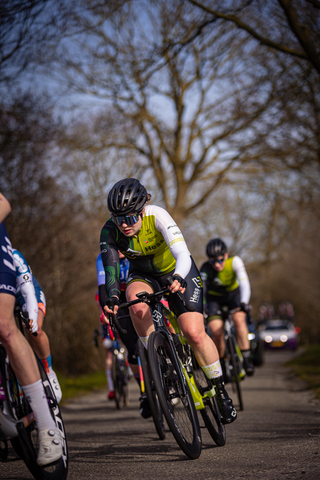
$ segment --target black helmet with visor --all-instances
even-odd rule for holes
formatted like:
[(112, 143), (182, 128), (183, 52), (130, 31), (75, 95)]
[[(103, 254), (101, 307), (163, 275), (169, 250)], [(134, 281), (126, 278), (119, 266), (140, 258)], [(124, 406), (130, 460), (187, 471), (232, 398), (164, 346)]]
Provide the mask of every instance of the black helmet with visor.
[(216, 258), (223, 255), (228, 252), (227, 251), (227, 247), (225, 243), (219, 238), (214, 238), (208, 242), (206, 249), (206, 253), (209, 258)]
[(126, 178), (116, 183), (109, 192), (108, 199), (108, 208), (116, 222), (119, 226), (123, 222), (132, 225), (139, 219), (133, 214), (140, 214), (148, 200), (148, 195), (144, 186), (135, 178)]

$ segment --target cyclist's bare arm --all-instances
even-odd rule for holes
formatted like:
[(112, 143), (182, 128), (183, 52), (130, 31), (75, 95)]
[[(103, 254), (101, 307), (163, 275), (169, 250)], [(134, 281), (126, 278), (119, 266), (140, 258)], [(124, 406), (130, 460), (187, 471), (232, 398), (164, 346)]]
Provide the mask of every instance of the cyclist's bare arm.
[(11, 211), (11, 207), (9, 202), (4, 195), (0, 192), (0, 223), (2, 223)]

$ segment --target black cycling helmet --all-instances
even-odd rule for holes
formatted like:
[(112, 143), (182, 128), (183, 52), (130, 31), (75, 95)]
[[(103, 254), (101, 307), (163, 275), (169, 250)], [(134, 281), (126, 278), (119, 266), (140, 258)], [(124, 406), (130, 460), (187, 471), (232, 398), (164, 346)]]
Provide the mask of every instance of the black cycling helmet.
[(126, 178), (116, 183), (109, 192), (108, 199), (108, 208), (111, 213), (115, 215), (125, 215), (137, 212), (141, 212), (148, 199), (148, 195), (144, 186), (140, 184), (139, 180), (132, 178)]
[(223, 255), (227, 252), (227, 247), (225, 243), (219, 238), (215, 238), (211, 240), (210, 240), (206, 248), (206, 253), (208, 257), (217, 257)]

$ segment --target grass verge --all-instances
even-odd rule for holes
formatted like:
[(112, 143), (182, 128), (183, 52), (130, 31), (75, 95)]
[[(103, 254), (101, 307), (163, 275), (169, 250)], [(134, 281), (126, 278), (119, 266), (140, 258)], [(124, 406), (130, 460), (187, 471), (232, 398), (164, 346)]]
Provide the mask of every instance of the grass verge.
[(312, 390), (320, 401), (320, 345), (314, 345), (306, 347), (305, 351), (301, 355), (290, 361), (285, 364), (290, 367), (295, 375), (299, 378), (306, 382), (308, 389)]
[(97, 390), (106, 389), (106, 379), (105, 372), (101, 371), (89, 374), (76, 377), (68, 377), (59, 372), (56, 371), (57, 376), (62, 390), (62, 399), (60, 404), (63, 405), (65, 401), (71, 398), (78, 397), (92, 392)]

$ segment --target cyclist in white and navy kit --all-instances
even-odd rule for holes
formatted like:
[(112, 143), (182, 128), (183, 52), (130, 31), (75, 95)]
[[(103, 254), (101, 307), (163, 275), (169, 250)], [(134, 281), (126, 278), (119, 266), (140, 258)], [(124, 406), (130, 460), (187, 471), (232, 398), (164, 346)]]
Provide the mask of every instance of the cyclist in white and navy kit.
[(11, 211), (11, 206), (7, 199), (0, 192), (0, 341), (6, 350), (10, 362), (24, 393), (27, 397), (36, 419), (39, 437), (39, 449), (37, 459), (38, 465), (42, 466), (47, 465), (59, 460), (62, 455), (62, 445), (60, 432), (51, 416), (35, 356), (29, 344), (16, 325), (13, 312), (15, 303), (16, 291), (16, 270), (14, 264), (11, 244), (3, 221)]
[(28, 339), (31, 346), (39, 358), (42, 362), (51, 384), (59, 404), (62, 396), (62, 392), (56, 375), (52, 368), (52, 361), (49, 340), (42, 327), (46, 312), (46, 301), (44, 293), (39, 283), (33, 274), (25, 258), (20, 251), (13, 249), (13, 256), (16, 269), (17, 282), (16, 305), (20, 307), (24, 313), (26, 310), (32, 323), (32, 331), (37, 331), (37, 336), (28, 335)]

